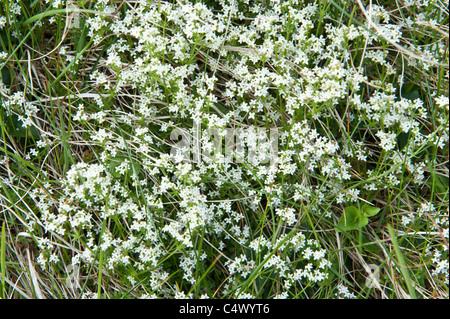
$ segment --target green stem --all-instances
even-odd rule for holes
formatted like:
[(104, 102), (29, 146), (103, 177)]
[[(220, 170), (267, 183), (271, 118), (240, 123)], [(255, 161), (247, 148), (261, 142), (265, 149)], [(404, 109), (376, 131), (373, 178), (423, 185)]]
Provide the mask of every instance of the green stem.
[[(100, 299), (101, 295), (101, 286), (102, 274), (103, 260), (104, 254), (101, 248), (101, 240), (100, 240), (99, 244), (99, 248), (98, 248), (100, 253), (99, 260), (99, 271), (97, 285), (97, 299)], [(101, 239), (102, 237), (102, 236), (106, 227), (106, 216), (103, 222), (101, 234)]]
[(6, 225), (5, 221), (3, 221), (1, 235), (1, 273), (2, 289), (1, 293), (2, 295), (2, 299), (6, 299), (6, 248)]

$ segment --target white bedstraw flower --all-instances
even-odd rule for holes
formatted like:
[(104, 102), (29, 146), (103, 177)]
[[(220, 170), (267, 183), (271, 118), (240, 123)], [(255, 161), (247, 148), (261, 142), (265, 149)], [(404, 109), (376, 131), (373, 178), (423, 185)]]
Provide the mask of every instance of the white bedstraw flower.
[(378, 131), (376, 134), (376, 136), (380, 138), (380, 146), (386, 151), (388, 151), (393, 150), (396, 144), (396, 137), (395, 133), (385, 133), (382, 131)]
[(435, 98), (435, 101), (439, 108), (449, 111), (449, 98), (443, 95), (440, 96)]
[(283, 209), (278, 209), (276, 210), (276, 214), (281, 217), (282, 220), (286, 222), (289, 226), (293, 224), (297, 221), (295, 211), (295, 209), (291, 208), (285, 208)]
[(6, 18), (7, 17), (1, 16), (0, 17), (0, 29), (1, 29), (5, 26), (7, 21)]
[(338, 298), (341, 299), (355, 299), (356, 297), (353, 293), (349, 292), (349, 291), (348, 287), (344, 286), (343, 284), (339, 284), (337, 287), (338, 291)]

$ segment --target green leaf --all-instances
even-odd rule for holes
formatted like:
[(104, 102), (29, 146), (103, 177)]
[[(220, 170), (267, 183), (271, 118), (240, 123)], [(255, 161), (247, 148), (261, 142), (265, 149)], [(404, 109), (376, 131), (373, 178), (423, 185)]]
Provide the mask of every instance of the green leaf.
[[(438, 174), (434, 174), (432, 172), (432, 176), (434, 175), (434, 185), (437, 192), (438, 193), (444, 193), (444, 194), (448, 193), (449, 189), (449, 178)], [(431, 179), (430, 185), (433, 186), (433, 180)]]
[(121, 175), (120, 173), (116, 171), (116, 167), (120, 165), (120, 163), (125, 159), (123, 158), (116, 157), (110, 161), (109, 166), (110, 172), (115, 178), (119, 178)]
[(405, 132), (401, 132), (397, 137), (397, 142), (398, 148), (399, 150), (403, 150), (408, 143), (408, 139), (409, 140), (411, 135), (410, 132), (406, 133)]
[(222, 104), (218, 103), (214, 103), (214, 104), (218, 109), (218, 110), (224, 114), (227, 114), (230, 110), (223, 106)]
[(367, 216), (361, 215), (360, 220), (360, 222), (358, 226), (360, 226), (357, 228), (361, 228), (367, 225), (369, 221)]
[(415, 90), (408, 91), (407, 93), (403, 93), (403, 97), (412, 101), (416, 100), (417, 99), (421, 97), (419, 90), (413, 89)]
[(338, 227), (338, 231), (347, 231), (361, 228), (364, 226), (368, 224), (368, 219), (366, 216), (362, 215), (358, 208), (354, 206), (350, 206), (345, 208), (344, 213), (341, 217), (339, 222), (337, 226)]
[(13, 114), (7, 118), (7, 126), (8, 130), (12, 136), (19, 138), (32, 138), (35, 140), (39, 139), (40, 135), (40, 134), (37, 129), (33, 126), (27, 127), (29, 128), (24, 127), (22, 122), (17, 115)]
[(362, 213), (364, 216), (371, 217), (377, 215), (380, 210), (381, 209), (377, 207), (373, 207), (368, 205), (363, 205), (362, 208)]
[(0, 81), (5, 84), (7, 85), (11, 85), (11, 74), (8, 68), (4, 67), (1, 69), (0, 76)]

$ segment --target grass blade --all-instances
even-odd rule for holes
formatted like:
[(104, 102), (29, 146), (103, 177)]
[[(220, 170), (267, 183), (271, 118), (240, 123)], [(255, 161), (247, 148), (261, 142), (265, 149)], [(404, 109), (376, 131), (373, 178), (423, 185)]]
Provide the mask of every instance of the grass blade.
[(6, 263), (6, 233), (6, 224), (4, 220), (2, 225), (1, 240), (1, 268), (2, 290), (2, 299), (6, 299)]
[(404, 257), (400, 249), (400, 247), (398, 243), (396, 235), (391, 225), (388, 225), (388, 231), (392, 242), (394, 246), (394, 250), (397, 257), (397, 260), (400, 266), (400, 270), (403, 276), (407, 286), (408, 290), (409, 293), (412, 299), (417, 299), (414, 288), (412, 285), (411, 277), (410, 276), (407, 265), (406, 265)]

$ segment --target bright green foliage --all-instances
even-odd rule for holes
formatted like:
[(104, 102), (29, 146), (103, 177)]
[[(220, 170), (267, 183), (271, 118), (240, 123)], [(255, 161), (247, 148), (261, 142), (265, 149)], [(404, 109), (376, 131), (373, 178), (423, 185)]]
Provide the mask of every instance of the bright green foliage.
[(354, 206), (349, 206), (345, 208), (344, 213), (341, 217), (339, 222), (337, 226), (338, 231), (348, 231), (361, 228), (367, 225), (369, 221), (369, 217), (377, 215), (380, 210), (378, 207), (374, 207), (366, 205), (362, 205), (361, 210)]

